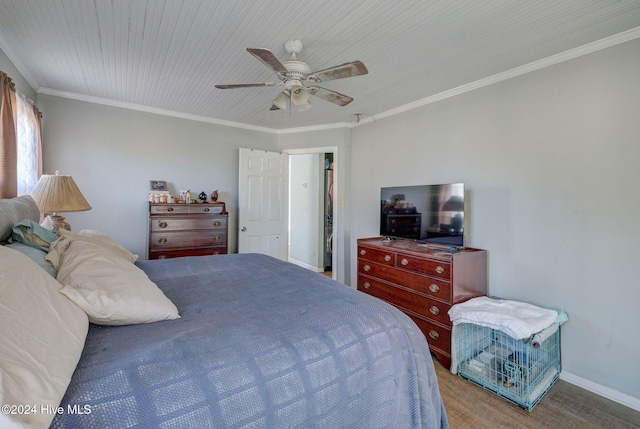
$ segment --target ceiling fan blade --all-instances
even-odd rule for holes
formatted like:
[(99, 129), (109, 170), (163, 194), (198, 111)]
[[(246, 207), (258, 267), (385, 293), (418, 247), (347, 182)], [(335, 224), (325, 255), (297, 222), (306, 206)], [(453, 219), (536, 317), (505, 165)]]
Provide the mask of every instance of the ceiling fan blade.
[(247, 51), (253, 55), (271, 69), (275, 72), (279, 74), (284, 75), (288, 73), (287, 69), (284, 66), (270, 50), (263, 48), (247, 48)]
[(353, 98), (328, 89), (316, 86), (311, 87), (307, 88), (310, 94), (324, 99), (340, 106), (345, 106), (353, 101)]
[(320, 82), (368, 74), (368, 71), (364, 64), (360, 61), (356, 61), (318, 71), (312, 72), (307, 78), (309, 81)]
[(239, 88), (256, 87), (273, 86), (281, 84), (282, 83), (268, 82), (264, 82), (260, 83), (249, 83), (235, 84), (231, 84), (215, 85), (216, 88), (221, 89), (232, 89)]

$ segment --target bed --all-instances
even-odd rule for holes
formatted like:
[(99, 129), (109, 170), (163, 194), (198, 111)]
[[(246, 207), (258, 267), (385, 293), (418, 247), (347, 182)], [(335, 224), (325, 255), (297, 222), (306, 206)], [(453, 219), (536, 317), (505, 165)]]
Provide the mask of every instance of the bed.
[[(4, 399), (19, 413), (2, 415), (0, 425), (64, 428), (183, 428), (187, 427), (210, 428), (444, 428), (448, 427), (431, 356), (424, 336), (408, 317), (388, 304), (305, 269), (264, 255), (248, 254), (191, 257), (135, 262), (109, 238), (91, 232), (83, 238), (78, 234), (61, 256), (55, 275), (64, 280), (50, 284), (51, 274), (38, 267), (38, 279), (29, 283), (48, 290), (48, 300), (60, 300), (60, 314), (70, 313), (76, 321), (65, 328), (74, 339), (61, 348), (64, 336), (56, 333), (49, 354), (67, 350), (52, 362), (69, 361), (58, 370), (63, 381), (58, 400), (52, 392), (37, 404), (36, 415), (29, 416), (7, 399), (11, 394), (5, 381), (18, 364), (0, 351)], [(158, 321), (144, 320), (112, 326), (88, 322), (115, 316), (94, 314), (66, 291), (74, 281), (65, 262), (76, 245), (82, 257), (99, 259), (99, 269), (106, 264), (101, 257), (122, 251), (116, 262), (150, 283), (180, 314), (164, 309)], [(9, 260), (14, 269), (18, 262), (35, 272), (35, 265), (17, 250), (3, 247), (0, 260)], [(159, 294), (133, 305), (135, 313), (144, 313)], [(0, 275), (3, 290), (19, 277)], [(83, 259), (75, 265), (82, 268), (92, 266), (92, 260)], [(0, 292), (3, 313), (7, 293)], [(8, 199), (0, 202), (0, 213), (8, 203)], [(55, 244), (44, 254), (55, 253)], [(48, 330), (52, 321), (43, 321)]]

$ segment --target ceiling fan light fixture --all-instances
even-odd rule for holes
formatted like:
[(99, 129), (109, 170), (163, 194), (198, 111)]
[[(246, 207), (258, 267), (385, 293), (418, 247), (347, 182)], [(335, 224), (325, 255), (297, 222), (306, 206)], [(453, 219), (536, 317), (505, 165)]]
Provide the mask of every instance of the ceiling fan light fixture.
[(284, 85), (285, 89), (272, 101), (271, 111), (289, 109), (291, 104), (295, 104), (299, 112), (305, 111), (311, 107), (310, 96), (315, 96), (340, 106), (345, 106), (354, 100), (353, 98), (329, 89), (316, 86), (317, 83), (367, 74), (368, 70), (361, 61), (354, 61), (336, 66), (314, 71), (303, 61), (297, 59), (297, 55), (301, 52), (304, 46), (300, 40), (291, 39), (285, 42), (285, 49), (290, 55), (289, 59), (281, 62), (268, 48), (247, 48), (248, 52), (277, 74), (281, 82), (268, 82), (215, 85), (218, 89), (227, 89)]
[(289, 101), (289, 97), (286, 91), (281, 91), (272, 102), (272, 104), (282, 110), (286, 110), (288, 109)]
[(295, 104), (299, 112), (305, 111), (311, 107), (311, 103), (309, 100), (309, 91), (305, 87), (301, 86), (294, 86), (291, 90), (291, 100), (293, 104)]
[(309, 97), (309, 93), (305, 87), (299, 86), (294, 86), (291, 90), (291, 99), (293, 103), (297, 106), (307, 104)]

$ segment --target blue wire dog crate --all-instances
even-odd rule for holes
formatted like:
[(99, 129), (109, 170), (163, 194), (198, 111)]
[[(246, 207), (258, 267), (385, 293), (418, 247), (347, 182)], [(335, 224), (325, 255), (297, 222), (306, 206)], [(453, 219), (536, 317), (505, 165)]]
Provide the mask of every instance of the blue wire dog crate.
[(459, 375), (506, 399), (530, 412), (559, 377), (561, 369), (560, 352), (560, 327), (536, 349), (529, 343), (518, 340), (499, 330), (468, 323), (457, 325), (457, 349), (456, 353)]

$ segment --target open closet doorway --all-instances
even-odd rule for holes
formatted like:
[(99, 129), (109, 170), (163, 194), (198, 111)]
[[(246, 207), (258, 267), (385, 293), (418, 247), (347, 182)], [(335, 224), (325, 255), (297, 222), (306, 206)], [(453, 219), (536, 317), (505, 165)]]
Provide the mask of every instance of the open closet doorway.
[(335, 232), (339, 221), (335, 213), (338, 185), (337, 168), (337, 147), (314, 148), (289, 150), (284, 151), (289, 155), (289, 261), (309, 269), (322, 273), (335, 280), (339, 262), (339, 248), (336, 244), (337, 238)]

